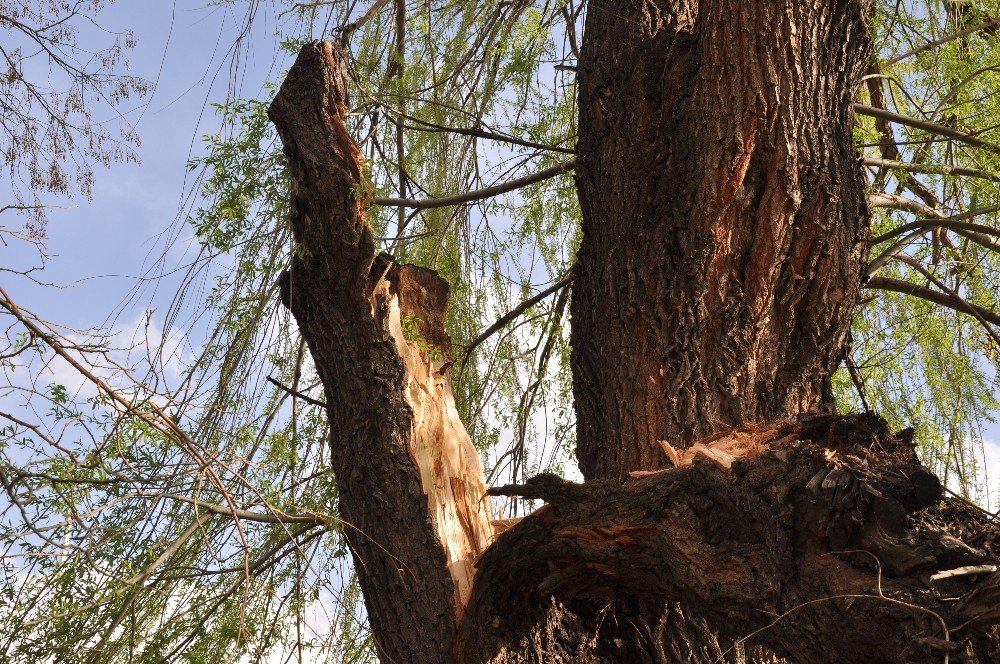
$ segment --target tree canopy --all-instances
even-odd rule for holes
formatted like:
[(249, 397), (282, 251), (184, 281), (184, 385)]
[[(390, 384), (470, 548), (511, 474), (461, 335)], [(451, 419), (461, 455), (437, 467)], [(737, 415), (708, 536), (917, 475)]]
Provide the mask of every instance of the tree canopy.
[[(168, 236), (194, 233), (198, 247), (165, 319), (186, 341), (149, 329), (136, 348), (105, 331), (68, 330), (17, 297), (15, 276), (0, 291), (7, 346), (0, 349), (0, 479), (5, 497), (0, 525), (0, 632), (9, 661), (253, 661), (269, 656), (326, 661), (371, 661), (375, 658), (348, 552), (326, 441), (326, 417), (317, 375), (293, 320), (279, 302), (279, 275), (304, 248), (292, 240), (287, 162), (267, 113), (276, 81), (253, 98), (228, 98), (215, 104), (220, 126), (188, 166), (196, 176), (193, 204)], [(472, 2), (330, 1), (296, 3), (223, 0), (246, 11), (248, 23), (276, 17), (275, 44), (240, 42), (233, 49), (234, 67), (245, 49), (274, 49), (288, 59), (313, 38), (338, 40), (349, 56), (353, 93), (347, 128), (362, 152), (366, 178), (354, 195), (369, 211), (379, 250), (437, 271), (452, 287), (446, 326), (455, 346), (454, 374), (460, 414), (483, 458), (488, 484), (519, 483), (540, 472), (573, 473), (574, 422), (567, 315), (582, 216), (572, 178), (577, 122), (576, 69), (587, 2), (573, 0)], [(884, 0), (869, 19), (877, 52), (856, 105), (855, 141), (869, 181), (872, 233), (866, 295), (853, 324), (851, 350), (833, 385), (841, 410), (878, 411), (896, 429), (913, 426), (923, 463), (971, 501), (983, 497), (982, 431), (997, 411), (1000, 358), (1000, 132), (1000, 1)], [(77, 47), (60, 16), (77, 11), (70, 3), (45, 2), (43, 10), (0, 1), (0, 27), (23, 34), (73, 81), (42, 93), (23, 70), (31, 52), (4, 53), (11, 71), (0, 83), (3, 123), (11, 180), (26, 180), (25, 196), (68, 190), (67, 163), (78, 170), (78, 187), (86, 193), (93, 160), (128, 157), (128, 151), (91, 123), (87, 104), (146, 90), (139, 79), (114, 77), (128, 38), (97, 55), (93, 72), (65, 55)], [(515, 499), (501, 505), (506, 516), (522, 514), (531, 504)], [(404, 333), (419, 343), (421, 320), (403, 319)], [(51, 379), (52, 366), (66, 367), (73, 381)], [(0, 238), (25, 234), (0, 227)]]

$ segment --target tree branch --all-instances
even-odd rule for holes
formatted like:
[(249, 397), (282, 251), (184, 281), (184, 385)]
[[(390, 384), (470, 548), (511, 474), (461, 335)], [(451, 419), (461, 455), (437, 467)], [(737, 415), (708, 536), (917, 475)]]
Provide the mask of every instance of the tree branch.
[[(909, 223), (887, 232), (872, 240), (871, 244), (876, 245), (913, 230), (938, 227), (953, 230), (962, 230), (982, 233), (987, 235), (1000, 236), (1000, 230), (989, 226), (958, 220), (962, 215), (952, 217), (943, 217), (935, 219), (924, 219)], [(986, 212), (978, 212), (981, 214)]]
[(267, 376), (266, 380), (274, 385), (289, 395), (303, 400), (310, 404), (322, 407), (326, 407), (326, 403), (308, 396), (298, 391), (292, 389), (284, 385), (272, 377), (271, 376)]
[(450, 127), (421, 120), (394, 110), (390, 110), (411, 121), (421, 123), (422, 127), (410, 125), (403, 125), (404, 127), (415, 131), (439, 133), (450, 133), (474, 137), (526, 147), (539, 150), (552, 151), (571, 155), (575, 154), (575, 150), (556, 145), (545, 144), (526, 140), (504, 134), (472, 128), (456, 127)]
[(939, 124), (926, 121), (861, 104), (854, 104), (854, 110), (858, 114), (881, 119), (922, 130), (932, 134), (944, 136), (966, 144), (982, 148), (995, 153), (1000, 153), (1000, 145), (995, 144), (978, 138), (970, 134)]
[(304, 524), (321, 525), (329, 522), (330, 518), (314, 514), (294, 514), (281, 511), (273, 508), (265, 513), (204, 502), (190, 497), (176, 494), (162, 493), (149, 494), (142, 493), (142, 497), (155, 498), (163, 498), (187, 503), (214, 515), (227, 516), (237, 519), (261, 523), (286, 524)]
[(572, 267), (561, 279), (552, 285), (520, 303), (506, 314), (502, 316), (474, 339), (464, 348), (460, 356), (463, 360), (468, 358), (477, 347), (487, 339), (519, 316), (525, 311), (549, 296), (572, 283), (574, 277)]
[(361, 154), (345, 126), (349, 97), (348, 57), (335, 42), (312, 42), (303, 47), (267, 112), (285, 148), (292, 182), (291, 218), (294, 240), (307, 250), (293, 256), (282, 287), (282, 300), (294, 315), (325, 389), (330, 435), (330, 463), (338, 484), (340, 515), (352, 527), (345, 529), (380, 659), (388, 661), (438, 664), (451, 647), (465, 601), (471, 592), (475, 561), (492, 537), (489, 502), (481, 499), (486, 490), (478, 454), (459, 419), (447, 367), (451, 344), (444, 327), (449, 285), (430, 269), (396, 263), (386, 254), (375, 255), (374, 234), (355, 193), (363, 178)]
[(927, 287), (894, 278), (882, 277), (872, 277), (865, 283), (865, 288), (877, 290), (891, 291), (915, 297), (964, 313), (972, 315), (977, 314), (994, 325), (1000, 325), (1000, 314), (992, 310), (972, 304), (961, 298), (955, 298), (945, 293), (931, 289)]
[(862, 163), (866, 166), (872, 166), (876, 167), (902, 170), (915, 173), (930, 174), (964, 176), (988, 179), (994, 181), (1000, 181), (1000, 176), (983, 170), (947, 165), (918, 164), (893, 160), (874, 158), (863, 158)]
[(967, 222), (963, 220), (1000, 210), (1000, 206), (981, 208), (950, 216), (943, 215), (933, 208), (903, 197), (882, 193), (869, 196), (868, 200), (870, 207), (884, 207), (902, 210), (930, 217), (906, 224), (891, 230), (871, 240), (869, 245), (874, 246), (901, 235), (909, 234), (893, 244), (870, 262), (865, 271), (870, 276), (875, 273), (909, 244), (912, 239), (921, 235), (923, 230), (940, 228), (953, 231), (990, 250), (1000, 250), (1000, 236), (1000, 230), (985, 225)]
[(408, 199), (375, 197), (373, 204), (390, 207), (396, 206), (416, 209), (428, 209), (462, 204), (489, 198), (549, 179), (573, 169), (576, 164), (576, 158), (571, 158), (553, 167), (547, 168), (527, 176), (508, 181), (494, 186), (441, 198), (421, 199)]
[(950, 287), (918, 262), (906, 256), (895, 256), (896, 259), (908, 265), (946, 294), (956, 303), (963, 307), (967, 313), (976, 318), (996, 344), (1000, 349), (1000, 337), (987, 320), (977, 308), (967, 301), (954, 289)]

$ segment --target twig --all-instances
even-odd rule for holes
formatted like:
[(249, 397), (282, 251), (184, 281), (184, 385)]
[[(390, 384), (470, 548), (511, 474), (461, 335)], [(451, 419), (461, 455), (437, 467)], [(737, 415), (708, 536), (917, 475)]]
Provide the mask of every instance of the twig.
[(944, 487), (944, 491), (967, 506), (973, 509), (994, 522), (1000, 522), (1000, 514), (990, 512), (947, 487)]
[(866, 397), (866, 393), (863, 381), (849, 351), (845, 357), (845, 363), (848, 369), (850, 376), (865, 410), (865, 412), (872, 412)]
[(939, 572), (931, 576), (930, 579), (932, 582), (956, 577), (981, 574), (990, 573), (996, 573), (1000, 568), (996, 565), (978, 565), (974, 566), (967, 566)]
[(311, 404), (322, 407), (326, 407), (326, 403), (308, 396), (298, 391), (292, 389), (284, 385), (272, 377), (271, 376), (267, 376), (266, 380), (288, 394), (301, 399)]
[[(936, 618), (942, 628), (945, 643), (950, 643), (950, 632), (946, 622), (942, 616), (936, 612), (925, 607), (880, 595), (858, 594), (845, 594), (815, 599), (797, 605), (778, 616), (770, 623), (744, 637), (737, 639), (731, 647), (724, 652), (713, 664), (719, 664), (730, 651), (761, 633), (769, 629), (793, 613), (808, 606), (839, 599), (872, 599), (908, 608), (922, 612)], [(949, 664), (950, 660), (947, 650), (944, 654), (944, 664)]]

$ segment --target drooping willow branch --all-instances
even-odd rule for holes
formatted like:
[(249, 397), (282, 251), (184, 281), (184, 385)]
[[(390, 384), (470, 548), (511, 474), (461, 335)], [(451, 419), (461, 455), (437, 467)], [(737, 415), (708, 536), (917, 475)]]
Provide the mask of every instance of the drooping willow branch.
[(951, 33), (936, 40), (930, 41), (923, 45), (909, 50), (894, 57), (881, 64), (883, 68), (891, 66), (905, 59), (936, 48), (950, 42), (981, 31), (985, 31), (1000, 26), (1000, 19), (993, 18), (984, 22), (984, 23)]
[[(290, 515), (269, 507), (270, 515), (251, 512), (238, 508), (234, 498), (227, 489), (216, 467), (225, 468), (225, 464), (203, 452), (201, 447), (158, 405), (152, 399), (145, 403), (151, 411), (145, 411), (127, 399), (106, 381), (88, 369), (68, 351), (66, 346), (51, 333), (45, 330), (14, 302), (4, 289), (0, 286), (0, 305), (26, 328), (32, 336), (44, 342), (48, 347), (125, 412), (137, 418), (170, 440), (193, 459), (212, 485), (225, 500), (226, 506), (200, 504), (209, 512), (229, 515), (233, 518), (243, 544), (247, 544), (241, 520), (245, 518), (252, 521), (271, 523), (316, 523), (322, 519), (315, 515)], [(180, 500), (187, 500), (179, 496), (165, 496)], [(265, 498), (259, 491), (255, 491), (261, 499)], [(16, 419), (7, 416), (12, 422)]]

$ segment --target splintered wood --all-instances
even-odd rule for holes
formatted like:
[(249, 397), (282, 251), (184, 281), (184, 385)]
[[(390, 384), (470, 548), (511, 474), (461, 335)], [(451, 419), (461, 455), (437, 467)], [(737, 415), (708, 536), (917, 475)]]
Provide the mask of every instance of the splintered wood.
[(456, 605), (460, 615), (471, 594), (476, 560), (493, 538), (492, 513), (479, 456), (460, 419), (452, 391), (450, 373), (450, 341), (445, 331), (444, 322), (449, 287), (446, 282), (430, 270), (410, 265), (397, 265), (382, 257), (389, 264), (373, 292), (373, 300), (383, 299), (389, 307), (387, 325), (406, 368), (405, 397), (413, 412), (410, 452), (419, 471), (431, 518), (446, 554), (449, 570), (456, 587)]
[[(731, 469), (733, 462), (739, 459), (753, 459), (767, 450), (781, 447), (784, 443), (794, 441), (796, 436), (792, 435), (776, 440), (779, 429), (775, 427), (749, 425), (740, 429), (720, 433), (701, 440), (684, 449), (679, 450), (664, 440), (658, 441), (674, 467), (680, 468), (692, 466), (699, 457), (713, 462), (724, 469)], [(633, 477), (641, 477), (658, 471), (639, 471), (629, 474)]]

